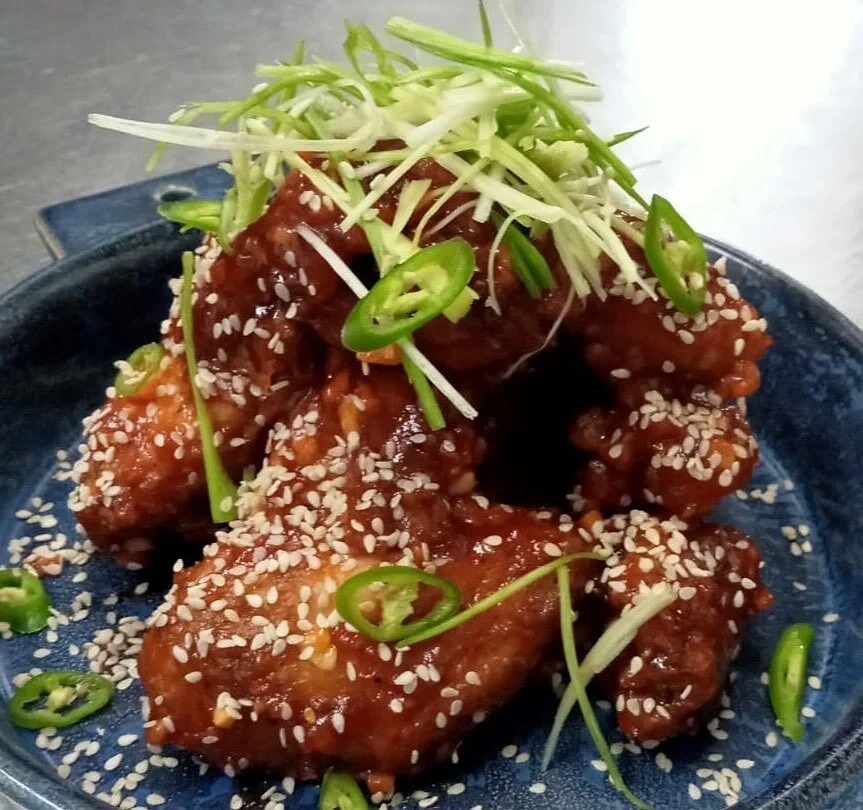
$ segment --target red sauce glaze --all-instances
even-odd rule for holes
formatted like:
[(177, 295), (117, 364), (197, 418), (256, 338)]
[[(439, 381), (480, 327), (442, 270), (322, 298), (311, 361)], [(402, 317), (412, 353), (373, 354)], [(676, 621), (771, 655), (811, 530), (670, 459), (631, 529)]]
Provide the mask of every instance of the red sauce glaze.
[[(568, 280), (551, 246), (545, 247), (559, 286), (536, 302), (524, 291), (504, 246), (488, 268), (494, 225), (474, 222), (470, 206), (438, 229), (436, 223), (476, 197), (454, 194), (426, 230), (421, 244), (462, 236), (475, 247), (478, 271), (470, 284), (480, 298), (456, 325), (440, 317), (416, 333), (417, 345), (487, 417), (498, 384), (518, 360), (542, 348), (556, 320), (566, 335), (561, 351), (597, 396), (570, 428), (570, 441), (589, 457), (583, 469), (571, 471), (577, 485), (576, 511), (642, 506), (668, 519), (635, 512), (599, 523), (591, 513), (578, 525), (555, 509), (536, 511), (489, 502), (476, 493), (478, 470), (497, 434), (482, 419), (472, 424), (447, 407), (447, 429), (431, 433), (393, 350), (359, 359), (373, 363), (368, 373), (340, 348), (340, 329), (356, 297), (300, 233), (308, 226), (360, 274), (370, 249), (361, 229), (340, 230), (341, 211), (298, 172), (291, 173), (262, 218), (236, 237), (229, 253), (204, 248), (196, 266), (193, 307), (198, 376), (229, 473), (236, 478), (249, 463), (263, 467), (241, 497), (241, 518), (206, 549), (203, 561), (179, 573), (144, 640), (139, 667), (150, 700), (147, 739), (193, 750), (213, 762), (315, 778), (333, 765), (365, 778), (372, 789), (391, 787), (392, 775), (419, 770), (445, 758), (475, 723), (511, 697), (546, 658), (558, 635), (557, 591), (552, 576), (451, 632), (403, 651), (368, 640), (346, 625), (334, 608), (334, 592), (353, 573), (382, 564), (403, 563), (432, 569), (460, 586), (465, 607), (559, 554), (601, 546), (614, 553), (606, 565), (588, 561), (571, 566), (573, 593), (603, 596), (596, 620), (612, 620), (644, 590), (663, 583), (678, 594), (677, 602), (646, 625), (603, 679), (618, 703), (621, 728), (634, 739), (655, 739), (693, 729), (714, 709), (744, 621), (772, 600), (758, 579), (759, 555), (751, 540), (732, 528), (686, 523), (747, 482), (759, 455), (742, 407), (726, 404), (759, 388), (758, 360), (771, 342), (757, 313), (718, 267), (710, 270), (704, 311), (692, 319), (675, 312), (645, 267), (641, 249), (627, 242), (642, 283), (628, 283), (606, 257), (599, 260), (604, 290), (568, 305)], [(94, 543), (138, 563), (159, 531), (173, 527), (193, 536), (211, 535), (196, 423), (176, 299), (162, 332), (167, 357), (160, 372), (132, 397), (111, 397), (88, 421), (71, 504)], [(432, 180), (406, 231), (409, 235), (451, 176), (429, 159), (409, 170), (404, 180)], [(399, 185), (375, 203), (381, 220), (391, 223), (401, 190)]]
[[(411, 772), (446, 758), (458, 742), (486, 714), (513, 696), (540, 662), (558, 633), (556, 584), (552, 576), (454, 630), (404, 651), (375, 643), (348, 628), (334, 612), (332, 591), (352, 573), (387, 562), (425, 565), (459, 585), (465, 607), (560, 553), (590, 546), (568, 519), (498, 506), (462, 493), (484, 450), (473, 428), (453, 417), (448, 430), (426, 436), (409, 386), (398, 371), (378, 370), (364, 378), (347, 369), (334, 374), (323, 390), (310, 394), (276, 432), (268, 460), (246, 505), (252, 512), (197, 565), (178, 574), (175, 586), (146, 636), (138, 665), (150, 700), (149, 742), (178, 744), (220, 764), (241, 762), (305, 778), (318, 778), (329, 765), (363, 776)], [(573, 587), (580, 593), (599, 562), (573, 564)]]
[[(152, 548), (153, 535), (167, 528), (201, 540), (212, 536), (195, 409), (185, 357), (166, 357), (160, 370), (133, 396), (113, 396), (85, 422), (85, 441), (76, 468), (78, 485), (69, 502), (92, 542), (126, 562), (145, 563)], [(282, 331), (283, 352), (275, 363), (273, 353), (254, 360), (242, 346), (233, 354), (235, 372), (215, 371), (207, 406), (220, 442), (220, 456), (230, 475), (238, 480), (246, 466), (258, 464), (273, 415), (283, 412), (312, 379), (314, 350), (302, 328), (289, 323)]]
[(666, 582), (677, 589), (679, 599), (644, 625), (624, 653), (613, 664), (603, 680), (615, 701), (619, 728), (633, 740), (657, 740), (695, 730), (717, 710), (730, 663), (736, 654), (746, 620), (772, 604), (772, 596), (760, 581), (760, 555), (751, 538), (732, 527), (709, 524), (688, 525), (676, 519), (661, 521), (640, 511), (606, 520), (604, 542), (624, 545), (604, 573), (602, 588), (612, 615), (620, 613), (640, 592)]
[(642, 393), (638, 384), (619, 389), (621, 405), (629, 401), (635, 407), (595, 408), (580, 416), (571, 430), (572, 443), (595, 456), (581, 472), (579, 478), (579, 493), (588, 507), (612, 510), (635, 503), (661, 506), (667, 513), (678, 515), (686, 519), (706, 513), (722, 498), (748, 483), (758, 459), (757, 445), (749, 424), (737, 407), (719, 405), (714, 397), (697, 396), (693, 399), (681, 400), (652, 388)]

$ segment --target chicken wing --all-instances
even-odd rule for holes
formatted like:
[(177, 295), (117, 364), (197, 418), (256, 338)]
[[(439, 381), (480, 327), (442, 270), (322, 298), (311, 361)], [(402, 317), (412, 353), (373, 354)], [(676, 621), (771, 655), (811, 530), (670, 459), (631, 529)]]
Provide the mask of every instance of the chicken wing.
[[(305, 397), (287, 422), (274, 428), (267, 462), (243, 500), (244, 518), (207, 550), (203, 562), (181, 572), (145, 639), (138, 666), (149, 697), (148, 740), (176, 744), (232, 768), (259, 767), (308, 779), (334, 765), (366, 778), (416, 771), (446, 757), (469, 730), (520, 688), (558, 635), (557, 591), (551, 576), (448, 633), (406, 649), (369, 640), (344, 622), (334, 607), (334, 592), (352, 574), (388, 563), (423, 567), (457, 584), (465, 607), (560, 554), (592, 547), (567, 516), (492, 505), (470, 492), (485, 443), (475, 427), (452, 417), (446, 430), (427, 434), (412, 391), (399, 370), (373, 369), (368, 377), (349, 366), (332, 374), (327, 385)], [(578, 593), (597, 571), (595, 560), (572, 564), (572, 581)]]

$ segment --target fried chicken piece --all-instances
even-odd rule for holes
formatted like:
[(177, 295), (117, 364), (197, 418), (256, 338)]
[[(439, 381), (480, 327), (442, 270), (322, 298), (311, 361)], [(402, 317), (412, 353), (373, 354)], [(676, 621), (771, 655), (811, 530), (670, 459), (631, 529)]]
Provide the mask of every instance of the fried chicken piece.
[(666, 512), (686, 519), (706, 513), (724, 497), (747, 484), (758, 461), (757, 443), (747, 420), (736, 406), (722, 405), (718, 397), (706, 392), (695, 392), (694, 398), (681, 400), (659, 390), (634, 386), (616, 407), (592, 409), (578, 417), (570, 433), (572, 443), (594, 456), (579, 474), (578, 499), (589, 507), (608, 511), (635, 503), (661, 506)]
[[(178, 320), (179, 306), (175, 299), (163, 344), (166, 352), (159, 369), (136, 393), (123, 397), (110, 388), (106, 403), (84, 420), (84, 440), (72, 475), (77, 485), (68, 503), (94, 543), (134, 566), (146, 561), (154, 536), (163, 530), (176, 530), (198, 540), (212, 537), (196, 414)], [(214, 345), (212, 324), (205, 318), (195, 319), (195, 343), (199, 358), (197, 383), (206, 401), (225, 469), (237, 480), (247, 465), (260, 463), (268, 430), (274, 419), (295, 401), (313, 378), (317, 350), (309, 330), (284, 318), (277, 308), (258, 313), (256, 332), (241, 336), (235, 324), (222, 327), (223, 340)], [(206, 300), (201, 286), (213, 260), (204, 255), (197, 258), (198, 309), (214, 306)]]
[(650, 375), (665, 376), (677, 385), (704, 386), (718, 394), (723, 400), (749, 396), (759, 389), (760, 377), (757, 362), (773, 341), (766, 333), (766, 323), (753, 305), (742, 297), (736, 285), (726, 277), (724, 259), (708, 268), (704, 303), (698, 315), (688, 316), (678, 311), (665, 295), (649, 268), (642, 250), (627, 240), (627, 250), (639, 267), (643, 287), (626, 281), (616, 266), (606, 256), (602, 260), (602, 275), (606, 294), (603, 299), (594, 294), (585, 300), (583, 309), (568, 318), (568, 326), (585, 340), (585, 361), (610, 382)]
[(599, 583), (613, 618), (650, 589), (668, 583), (679, 598), (640, 628), (633, 642), (602, 677), (615, 703), (619, 728), (634, 741), (657, 740), (696, 730), (716, 713), (731, 662), (738, 649), (745, 624), (752, 616), (772, 605), (772, 596), (760, 580), (760, 556), (752, 539), (735, 528), (714, 524), (688, 524), (676, 518), (664, 520), (636, 511), (607, 519), (594, 533), (604, 547), (617, 550), (607, 561)]
[[(202, 562), (179, 573), (164, 605), (153, 615), (138, 664), (149, 699), (148, 740), (174, 744), (236, 769), (262, 768), (310, 780), (332, 765), (377, 783), (383, 776), (413, 772), (445, 759), (469, 730), (514, 694), (538, 665), (559, 633), (555, 578), (549, 577), (452, 631), (406, 649), (369, 640), (345, 624), (334, 607), (334, 592), (355, 573), (387, 563), (420, 566), (456, 582), (465, 607), (558, 555), (592, 546), (567, 517), (495, 505), (469, 492), (484, 447), (475, 427), (451, 415), (447, 429), (428, 435), (412, 390), (399, 370), (376, 368), (365, 378), (352, 366), (334, 374), (327, 386), (306, 396), (287, 423), (274, 429), (268, 460), (243, 502), (244, 518), (207, 550)], [(585, 561), (572, 564), (572, 582), (580, 594), (601, 563)]]

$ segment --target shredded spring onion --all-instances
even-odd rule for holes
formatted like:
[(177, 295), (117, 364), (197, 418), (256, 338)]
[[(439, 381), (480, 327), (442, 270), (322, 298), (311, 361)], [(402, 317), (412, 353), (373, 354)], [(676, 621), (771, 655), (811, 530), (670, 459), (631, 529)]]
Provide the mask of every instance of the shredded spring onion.
[[(627, 798), (630, 803), (641, 810), (651, 810), (648, 805), (632, 793), (624, 781), (599, 724), (586, 691), (586, 685), (579, 668), (573, 629), (573, 614), (572, 610), (568, 566), (557, 569), (557, 574), (560, 602), (560, 618), (562, 642), (566, 664), (571, 680), (570, 687), (574, 692), (587, 728), (596, 748), (607, 768), (612, 785)], [(547, 746), (542, 768), (547, 767), (550, 754)]]
[[(656, 615), (675, 601), (676, 595), (667, 587), (644, 595), (634, 607), (610, 624), (588, 653), (578, 671), (578, 681), (585, 690), (592, 678), (610, 664), (632, 641), (640, 628)], [(578, 686), (574, 678), (562, 697), (546, 744), (541, 767), (545, 770), (550, 763), (555, 751), (565, 722), (578, 700)]]
[(605, 560), (604, 555), (596, 552), (579, 552), (564, 556), (543, 565), (521, 576), (452, 617), (422, 632), (401, 640), (397, 646), (406, 647), (430, 639), (461, 625), (502, 602), (546, 576), (576, 560)]
[[(619, 207), (610, 187), (615, 184), (646, 210), (646, 202), (635, 190), (636, 177), (611, 149), (642, 130), (627, 131), (605, 141), (588, 128), (586, 115), (575, 104), (599, 99), (602, 92), (571, 64), (530, 55), (522, 42), (513, 52), (493, 45), (490, 20), (481, 1), (479, 11), (483, 43), (479, 45), (401, 18), (392, 18), (385, 27), (391, 35), (447, 62), (427, 67), (384, 45), (367, 26), (348, 24), (344, 50), (350, 67), (308, 58), (301, 41), (289, 62), (258, 66), (256, 73), (263, 80), (245, 99), (187, 104), (164, 125), (93, 113), (88, 119), (97, 126), (160, 142), (149, 165), (154, 166), (167, 143), (230, 153), (231, 161), (221, 165), (233, 176), (233, 185), (218, 209), (199, 209), (193, 222), (190, 209), (165, 209), (165, 216), (215, 233), (226, 252), (236, 235), (262, 214), (286, 171), (298, 170), (342, 212), (341, 229), (360, 226), (368, 237), (382, 274), (411, 255), (426, 236), (445, 226), (432, 220), (459, 190), (476, 194), (472, 218), (483, 223), (493, 214), (547, 230), (571, 283), (567, 304), (594, 291), (603, 296), (598, 259), (603, 253), (618, 264), (626, 280), (654, 295), (626, 250), (623, 237), (639, 242), (639, 228), (612, 214)], [(453, 176), (449, 184), (435, 190), (436, 200), (427, 208), (410, 240), (403, 231), (423, 197), (408, 172), (422, 160), (432, 160)], [(404, 345), (403, 354), (415, 363), (407, 372), (414, 384), (422, 374), (464, 414), (476, 412), (411, 343)], [(519, 268), (530, 294), (537, 297), (555, 281), (533, 254), (521, 250)], [(375, 204), (389, 191), (401, 192), (393, 226), (380, 220)], [(466, 313), (477, 293), (468, 289), (443, 315), (454, 322)], [(301, 152), (337, 163), (339, 173), (327, 172)], [(378, 145), (394, 139), (406, 144), (377, 151)], [(428, 386), (417, 394), (432, 409)], [(200, 126), (200, 118), (216, 119), (213, 126)]]
[(198, 370), (194, 344), (192, 296), (194, 265), (194, 258), (192, 252), (185, 252), (182, 257), (183, 273), (183, 281), (180, 299), (182, 328), (186, 359), (196, 412), (212, 520), (216, 523), (225, 523), (237, 518), (236, 503), (237, 487), (228, 475), (222, 463), (214, 441), (214, 433), (207, 406), (196, 382)]

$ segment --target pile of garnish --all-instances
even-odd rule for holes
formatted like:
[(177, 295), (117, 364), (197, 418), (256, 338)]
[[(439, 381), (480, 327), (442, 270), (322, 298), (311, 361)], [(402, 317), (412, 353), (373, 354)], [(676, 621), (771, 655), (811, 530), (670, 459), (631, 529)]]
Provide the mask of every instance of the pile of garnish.
[[(599, 258), (604, 254), (616, 263), (625, 279), (656, 296), (627, 250), (624, 238), (641, 246), (663, 292), (682, 313), (696, 314), (702, 305), (708, 257), (698, 236), (663, 197), (655, 196), (649, 205), (636, 189), (636, 177), (612, 148), (640, 131), (624, 132), (607, 140), (594, 133), (578, 104), (600, 100), (601, 90), (570, 63), (531, 56), (522, 42), (512, 51), (494, 47), (487, 15), (480, 3), (484, 44), (477, 44), (399, 17), (386, 23), (386, 33), (437, 60), (425, 66), (384, 44), (366, 25), (349, 23), (344, 48), (350, 67), (306, 58), (302, 41), (290, 61), (257, 67), (262, 83), (241, 101), (191, 103), (177, 111), (166, 125), (93, 114), (89, 120), (96, 125), (160, 142), (149, 165), (155, 167), (167, 143), (230, 153), (231, 160), (221, 165), (234, 179), (223, 200), (192, 200), (163, 204), (161, 214), (185, 226), (217, 235), (224, 250), (229, 251), (233, 237), (261, 216), (288, 171), (300, 172), (342, 212), (341, 230), (359, 226), (365, 231), (382, 278), (370, 291), (311, 228), (299, 232), (360, 298), (368, 297), (345, 324), (344, 344), (359, 352), (396, 343), (431, 429), (445, 424), (433, 388), (470, 419), (477, 411), (413, 345), (411, 334), (438, 315), (455, 322), (467, 313), (477, 297), (468, 285), (475, 271), (489, 276), (487, 305), (501, 314), (494, 287), (494, 258), (502, 243), (507, 246), (515, 272), (535, 299), (558, 284), (535, 241), (544, 236), (553, 246), (569, 282), (567, 308), (576, 296), (603, 295)], [(431, 220), (456, 193), (467, 191), (479, 195), (465, 206), (476, 222), (492, 221), (497, 228), (487, 267), (463, 269), (464, 246), (454, 240), (436, 250), (422, 251), (418, 245)], [(429, 188), (428, 180), (402, 180), (425, 157), (434, 161), (453, 175), (409, 237), (404, 230)], [(393, 223), (382, 222), (375, 206), (386, 192), (401, 187)], [(324, 172), (305, 158), (313, 154), (337, 169)], [(397, 148), (381, 149), (382, 142), (397, 142)], [(626, 205), (635, 219), (620, 215)], [(199, 125), (206, 118), (214, 119), (214, 126)]]

